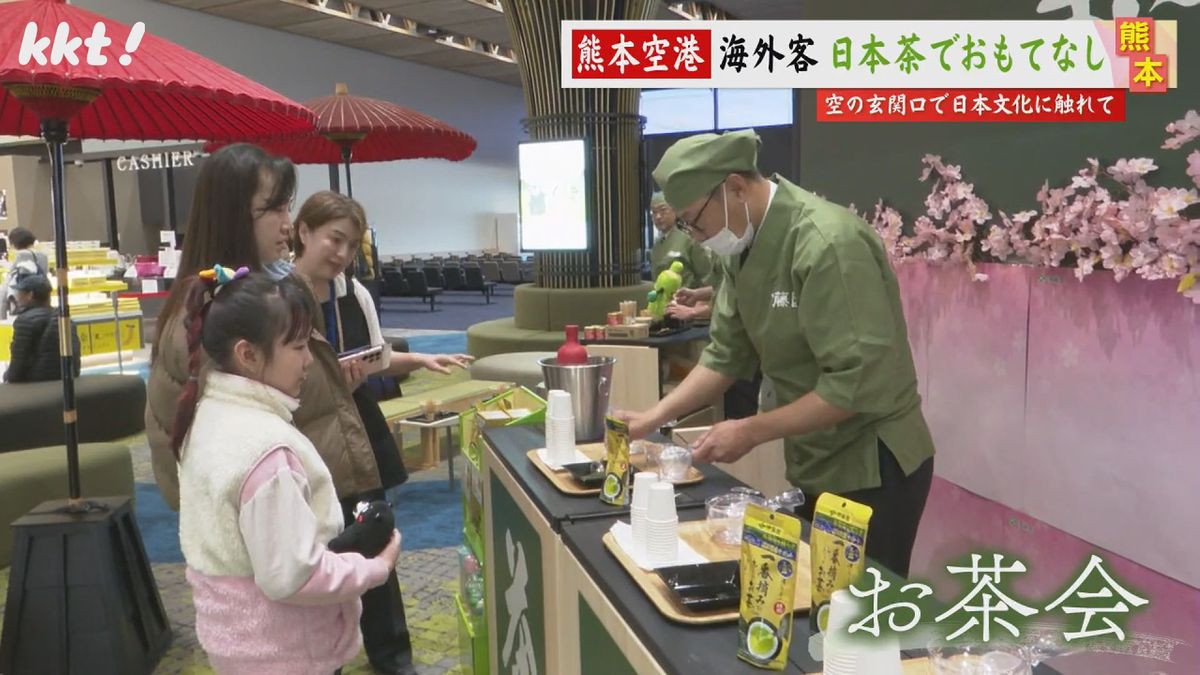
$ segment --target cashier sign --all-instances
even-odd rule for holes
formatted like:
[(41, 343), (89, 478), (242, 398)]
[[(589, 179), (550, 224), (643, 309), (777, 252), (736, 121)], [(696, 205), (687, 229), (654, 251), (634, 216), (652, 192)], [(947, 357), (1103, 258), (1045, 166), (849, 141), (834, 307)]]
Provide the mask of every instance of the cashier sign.
[(565, 88), (770, 88), (817, 89), (818, 122), (906, 121), (1124, 121), (1126, 94), (1161, 93), (1176, 87), (1177, 22), (1144, 18), (1122, 18), (1104, 21), (563, 21), (561, 44), (561, 85)]

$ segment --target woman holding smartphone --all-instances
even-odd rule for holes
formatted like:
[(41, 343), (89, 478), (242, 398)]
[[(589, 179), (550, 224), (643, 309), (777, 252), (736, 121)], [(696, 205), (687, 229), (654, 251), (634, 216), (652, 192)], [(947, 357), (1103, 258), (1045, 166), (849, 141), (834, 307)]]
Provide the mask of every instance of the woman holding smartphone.
[[(319, 309), (314, 315), (314, 328), (320, 339), (312, 340), (313, 357), (331, 361), (345, 353), (371, 347), (384, 346), (382, 369), (372, 375), (399, 376), (420, 368), (448, 374), (451, 367), (465, 367), (473, 359), (469, 356), (408, 353), (391, 354), (384, 340), (374, 302), (368, 290), (348, 273), (367, 227), (365, 213), (357, 201), (335, 192), (321, 191), (306, 199), (297, 215), (293, 241), (295, 254), (294, 273), (309, 283)], [(368, 366), (361, 358), (346, 358), (343, 362), (353, 400), (372, 450), (381, 487), (341, 499), (347, 522), (353, 522), (353, 508), (358, 501), (383, 499), (385, 490), (403, 483), (408, 477), (391, 430), (366, 382)], [(399, 585), (394, 573), (387, 583), (364, 594), (361, 626), (368, 658), (377, 671), (388, 673), (411, 673), (411, 648)]]
[[(159, 318), (147, 391), (146, 429), (156, 481), (167, 506), (179, 511), (179, 467), (170, 442), (180, 396), (196, 365), (202, 396), (204, 376), (211, 367), (204, 355), (190, 355), (184, 302), (196, 273), (217, 263), (235, 269), (243, 266), (278, 277), (290, 268), (278, 264), (287, 254), (293, 232), (291, 214), (296, 182), (295, 168), (287, 158), (273, 157), (254, 145), (234, 143), (206, 157), (198, 174), (177, 281)], [(322, 332), (314, 331), (310, 344), (314, 359), (300, 394), (300, 407), (293, 413), (293, 424), (311, 441), (328, 467), (341, 505), (382, 494), (383, 481), (370, 438), (353, 394), (363, 378), (360, 370), (341, 364)], [(364, 597), (363, 633), (371, 663), (381, 673), (413, 673), (411, 647), (394, 572), (386, 584)], [(319, 320), (321, 313), (315, 305), (310, 313)]]

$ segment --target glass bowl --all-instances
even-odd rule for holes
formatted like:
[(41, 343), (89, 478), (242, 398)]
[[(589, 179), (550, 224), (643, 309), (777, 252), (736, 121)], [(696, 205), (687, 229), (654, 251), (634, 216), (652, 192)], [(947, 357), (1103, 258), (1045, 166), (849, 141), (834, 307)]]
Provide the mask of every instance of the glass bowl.
[(657, 457), (657, 469), (660, 479), (668, 482), (675, 483), (685, 480), (692, 465), (692, 453), (690, 449), (672, 445), (663, 448)]
[(928, 646), (930, 666), (934, 675), (1032, 675), (1032, 666), (1022, 656), (1016, 647), (1005, 643), (991, 642), (987, 643), (953, 642), (934, 640)]
[(646, 470), (655, 470), (658, 465), (658, 458), (663, 449), (668, 447), (666, 444), (643, 440), (637, 440), (630, 443), (631, 454), (644, 454), (646, 458)]
[(783, 492), (767, 501), (767, 505), (773, 510), (778, 511), (782, 511), (790, 514), (794, 513), (797, 509), (805, 503), (805, 497), (802, 491), (798, 488), (794, 488)]
[(706, 525), (710, 535), (717, 542), (727, 545), (735, 545), (740, 544), (742, 535), (744, 514), (746, 506), (749, 501), (744, 494), (731, 493), (712, 497), (706, 501), (707, 520)]

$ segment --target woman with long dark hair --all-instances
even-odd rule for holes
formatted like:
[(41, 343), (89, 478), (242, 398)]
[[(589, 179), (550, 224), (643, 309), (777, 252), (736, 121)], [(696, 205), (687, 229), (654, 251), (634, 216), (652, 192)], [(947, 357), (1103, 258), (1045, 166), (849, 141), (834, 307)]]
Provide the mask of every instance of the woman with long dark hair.
[[(241, 144), (224, 147), (205, 160), (197, 182), (179, 273), (182, 279), (218, 263), (235, 269), (243, 266), (278, 277), (289, 268), (278, 263), (287, 255), (292, 231), (290, 211), (295, 191), (295, 169), (288, 159), (272, 157), (256, 146)], [(361, 367), (342, 365), (321, 331), (313, 331), (310, 341), (314, 359), (303, 386), (292, 422), (314, 445), (330, 472), (339, 502), (348, 503), (379, 496), (384, 484), (367, 427), (360, 416), (353, 392), (362, 384)], [(188, 294), (187, 281), (175, 285), (160, 317), (150, 376), (146, 418), (156, 479), (168, 506), (179, 509), (178, 467), (169, 442), (179, 394), (191, 376), (183, 317), (183, 300)], [(385, 584), (364, 596), (363, 633), (371, 663), (380, 673), (414, 673), (409, 636), (397, 579), (393, 572)], [(311, 296), (314, 318), (321, 312)]]
[(184, 327), (184, 302), (196, 273), (219, 263), (236, 269), (242, 266), (256, 272), (286, 255), (291, 231), (290, 207), (295, 193), (296, 170), (289, 160), (271, 156), (255, 145), (237, 144), (225, 147), (206, 158), (197, 178), (177, 279), (158, 319), (149, 378), (146, 417), (147, 438), (151, 448), (154, 473), (164, 499), (171, 508), (178, 510), (178, 467), (169, 443), (178, 398), (189, 378), (187, 342)]

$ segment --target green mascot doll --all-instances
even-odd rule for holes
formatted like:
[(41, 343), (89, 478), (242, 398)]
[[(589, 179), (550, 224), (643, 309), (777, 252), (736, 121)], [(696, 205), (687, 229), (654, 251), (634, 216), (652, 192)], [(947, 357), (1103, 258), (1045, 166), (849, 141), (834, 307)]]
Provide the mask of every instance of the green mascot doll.
[(656, 322), (661, 322), (664, 318), (665, 310), (677, 292), (683, 285), (682, 273), (684, 269), (683, 263), (677, 260), (671, 263), (670, 267), (659, 274), (655, 284), (655, 289), (651, 292), (649, 310)]

